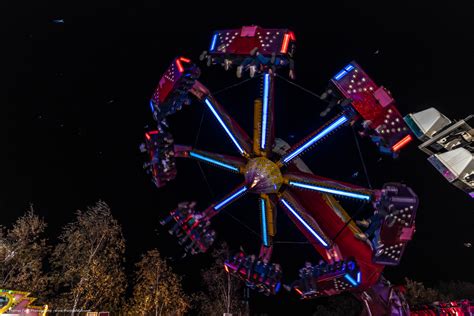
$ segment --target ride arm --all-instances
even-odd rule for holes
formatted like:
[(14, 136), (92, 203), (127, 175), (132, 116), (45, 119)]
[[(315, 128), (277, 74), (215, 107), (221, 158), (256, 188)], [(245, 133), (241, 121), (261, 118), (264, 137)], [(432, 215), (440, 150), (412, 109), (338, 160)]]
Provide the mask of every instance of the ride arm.
[(244, 130), (239, 126), (237, 122), (232, 119), (225, 110), (212, 95), (204, 85), (197, 80), (190, 91), (200, 101), (205, 104), (225, 131), (241, 155), (248, 158), (251, 153), (251, 140)]
[(224, 208), (247, 193), (248, 189), (245, 183), (238, 186), (233, 190), (222, 198), (219, 202), (213, 204), (207, 208), (204, 212), (204, 216), (206, 219), (210, 219), (216, 215)]
[(268, 72), (263, 75), (263, 85), (262, 98), (255, 100), (254, 107), (254, 123), (253, 152), (257, 155), (262, 155), (267, 157), (271, 155), (274, 142), (274, 76)]
[(316, 221), (306, 210), (297, 199), (297, 197), (288, 190), (286, 190), (280, 195), (279, 200), (280, 204), (286, 213), (299, 229), (308, 239), (313, 246), (322, 254), (327, 254), (323, 257), (329, 258), (330, 256), (329, 251), (331, 248), (332, 241), (323, 231), (320, 226)]
[(343, 112), (336, 116), (324, 125), (304, 138), (304, 139), (289, 149), (286, 154), (281, 157), (277, 164), (281, 167), (288, 164), (294, 159), (298, 157), (318, 143), (323, 139), (336, 130), (346, 124), (350, 122), (351, 114), (350, 112)]
[(284, 174), (284, 180), (287, 185), (298, 190), (305, 190), (316, 191), (344, 197), (362, 200), (368, 202), (375, 200), (379, 194), (379, 191), (364, 188), (338, 181), (328, 179), (308, 173), (298, 172), (288, 172)]
[(276, 205), (269, 195), (265, 194), (261, 194), (259, 200), (260, 219), (261, 225), (262, 241), (263, 247), (267, 248), (272, 247), (273, 243), (273, 239), (276, 234), (276, 215), (277, 209)]
[(206, 163), (212, 166), (236, 173), (242, 173), (245, 165), (245, 161), (243, 158), (226, 155), (224, 155), (206, 151), (194, 149), (191, 146), (175, 145), (174, 149), (176, 157), (185, 158), (190, 158), (202, 162)]

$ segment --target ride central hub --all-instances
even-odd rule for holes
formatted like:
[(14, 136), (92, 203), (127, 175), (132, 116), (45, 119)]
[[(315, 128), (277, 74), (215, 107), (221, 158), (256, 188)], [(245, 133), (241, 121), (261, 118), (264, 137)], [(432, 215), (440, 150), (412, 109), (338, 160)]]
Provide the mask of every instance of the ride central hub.
[(280, 188), (283, 182), (283, 178), (281, 172), (279, 168), (275, 163), (268, 159), (264, 157), (259, 157), (250, 159), (245, 168), (245, 176), (246, 182), (250, 190), (255, 193), (276, 193)]

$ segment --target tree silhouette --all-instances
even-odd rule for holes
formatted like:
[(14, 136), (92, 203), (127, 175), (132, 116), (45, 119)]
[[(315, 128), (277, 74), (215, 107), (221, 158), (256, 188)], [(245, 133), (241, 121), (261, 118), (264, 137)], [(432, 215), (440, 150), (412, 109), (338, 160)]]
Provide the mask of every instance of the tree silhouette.
[(99, 201), (95, 206), (88, 207), (86, 211), (77, 211), (76, 220), (65, 226), (51, 257), (51, 265), (54, 270), (52, 278), (54, 283), (56, 296), (53, 302), (56, 308), (71, 310), (73, 316), (76, 310), (99, 310), (118, 311), (126, 286), (126, 281), (123, 269), (125, 246), (125, 241), (123, 237), (121, 227), (113, 217), (109, 207), (105, 202)]
[(438, 288), (440, 292), (450, 300), (470, 299), (474, 297), (474, 283), (463, 281), (449, 281), (447, 282), (440, 282)]
[(200, 293), (197, 297), (200, 307), (200, 311), (202, 315), (222, 316), (225, 313), (236, 315), (247, 315), (248, 313), (246, 304), (243, 301), (243, 286), (242, 282), (225, 271), (224, 266), (224, 261), (229, 258), (230, 254), (228, 247), (224, 242), (220, 246), (213, 251), (212, 255), (214, 262), (210, 268), (202, 271), (202, 278), (205, 291)]
[(438, 290), (424, 286), (422, 282), (419, 282), (405, 278), (406, 286), (405, 284), (406, 290), (405, 297), (409, 305), (413, 306), (421, 304), (428, 304), (437, 301), (446, 299)]
[(334, 296), (327, 298), (326, 302), (323, 300), (318, 300), (314, 302), (318, 304), (315, 311), (312, 315), (323, 316), (356, 316), (361, 314), (362, 308), (361, 304), (354, 296), (349, 293), (345, 293), (340, 295)]
[(136, 265), (137, 269), (135, 279), (132, 298), (128, 305), (126, 313), (132, 315), (182, 315), (187, 311), (190, 306), (188, 297), (184, 293), (181, 286), (181, 278), (173, 272), (164, 259), (162, 259), (158, 250), (154, 249), (144, 254), (141, 259)]
[(31, 205), (29, 210), (23, 216), (17, 219), (12, 228), (8, 229), (0, 226), (0, 288), (14, 289), (28, 292), (32, 292), (34, 296), (45, 296), (48, 284), (48, 277), (44, 269), (44, 262), (50, 251), (49, 247), (44, 236), (46, 226), (46, 222), (35, 213)]

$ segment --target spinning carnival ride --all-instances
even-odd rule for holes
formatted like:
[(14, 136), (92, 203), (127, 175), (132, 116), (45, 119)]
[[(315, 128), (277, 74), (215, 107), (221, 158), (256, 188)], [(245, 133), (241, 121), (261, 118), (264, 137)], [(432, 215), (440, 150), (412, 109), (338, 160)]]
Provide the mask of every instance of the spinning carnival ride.
[(48, 311), (48, 305), (38, 306), (33, 306), (32, 304), (37, 298), (30, 297), (30, 293), (26, 292), (9, 290), (4, 289), (0, 289), (0, 315), (18, 316), (22, 315), (39, 316), (45, 316)]
[[(210, 226), (211, 220), (227, 206), (248, 194), (257, 194), (259, 198), (256, 210), (261, 222), (261, 250), (257, 256), (240, 253), (225, 263), (225, 270), (246, 281), (247, 285), (267, 294), (276, 294), (282, 285), (282, 269), (278, 264), (270, 263), (276, 229), (276, 213), (278, 208), (283, 210), (325, 261), (315, 266), (309, 265), (300, 270), (300, 279), (292, 283), (291, 288), (304, 298), (334, 295), (347, 291), (354, 293), (364, 304), (366, 314), (380, 315), (387, 313), (403, 316), (409, 312), (402, 295), (383, 278), (382, 273), (385, 265), (398, 265), (407, 243), (414, 233), (418, 199), (415, 193), (404, 184), (388, 183), (380, 189), (369, 189), (313, 174), (299, 157), (341, 129), (359, 122), (362, 127), (361, 134), (369, 136), (383, 153), (395, 156), (404, 145), (411, 141), (412, 137), (388, 90), (375, 84), (359, 65), (352, 62), (334, 76), (323, 96), (330, 104), (324, 115), (336, 108), (340, 111), (323, 125), (292, 146), (275, 137), (274, 84), (278, 70), (289, 68), (290, 78), (294, 78), (293, 60), (295, 40), (294, 32), (286, 29), (266, 29), (253, 26), (215, 32), (212, 37), (209, 51), (201, 54), (201, 60), (206, 60), (208, 65), (222, 65), (227, 69), (235, 67), (239, 76), (248, 70), (252, 77), (257, 73), (262, 79), (261, 97), (254, 101), (254, 126), (252, 139), (229, 115), (207, 88), (197, 80), (200, 74), (199, 68), (184, 56), (176, 58), (162, 77), (150, 103), (158, 129), (146, 132), (142, 150), (150, 155), (150, 161), (144, 165), (159, 188), (176, 177), (175, 158), (190, 158), (233, 173), (242, 178), (242, 183), (229, 193), (203, 211), (197, 213), (194, 202), (181, 203), (161, 224), (174, 223), (169, 233), (178, 235), (181, 244), (190, 243), (185, 247), (193, 254), (206, 251), (214, 240), (214, 233)], [(191, 96), (195, 97), (213, 114), (239, 155), (235, 156), (213, 153), (182, 145), (175, 145), (165, 118), (191, 103)], [(374, 215), (365, 224), (369, 226), (365, 233), (357, 226), (335, 198), (358, 199), (374, 207)]]

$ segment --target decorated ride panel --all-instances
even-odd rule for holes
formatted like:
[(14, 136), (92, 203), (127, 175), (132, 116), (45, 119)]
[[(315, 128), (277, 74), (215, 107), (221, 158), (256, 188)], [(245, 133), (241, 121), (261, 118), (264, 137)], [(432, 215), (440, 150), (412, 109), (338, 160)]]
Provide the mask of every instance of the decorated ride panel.
[(187, 104), (191, 101), (188, 96), (188, 92), (193, 86), (200, 73), (199, 68), (192, 63), (190, 59), (182, 57), (176, 57), (161, 78), (157, 87), (154, 92), (150, 102), (151, 109), (158, 120), (176, 112), (182, 108), (183, 104)]
[(10, 290), (0, 289), (0, 314), (5, 315), (19, 316), (22, 315), (42, 316), (47, 314), (48, 309), (48, 305), (40, 306), (33, 306), (32, 304), (37, 298), (29, 297), (30, 293), (26, 292)]
[(374, 256), (374, 262), (386, 265), (398, 265), (408, 242), (412, 239), (415, 229), (415, 219), (419, 201), (417, 195), (408, 186), (398, 183), (388, 183), (383, 186), (381, 199), (378, 202), (376, 208), (387, 210), (387, 214), (380, 228), (379, 236), (380, 240), (372, 239), (373, 248), (376, 249)]
[(405, 123), (403, 118), (396, 107), (395, 102), (389, 90), (376, 84), (356, 62), (352, 61), (333, 77), (331, 81), (341, 95), (350, 100), (353, 107), (365, 121), (365, 127), (370, 130), (369, 134), (371, 138), (377, 145), (383, 153), (395, 153), (412, 140), (409, 128)]
[(220, 55), (224, 54), (237, 55), (250, 55), (253, 48), (257, 48), (261, 54), (268, 55), (276, 54), (279, 55), (284, 55), (288, 54), (289, 50), (295, 41), (295, 35), (290, 29), (267, 29), (256, 26), (244, 26), (240, 29), (233, 29), (219, 30), (214, 33), (212, 37), (209, 52), (210, 55)]

